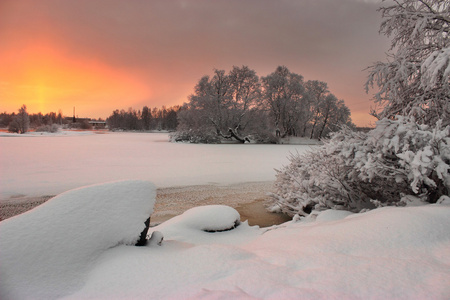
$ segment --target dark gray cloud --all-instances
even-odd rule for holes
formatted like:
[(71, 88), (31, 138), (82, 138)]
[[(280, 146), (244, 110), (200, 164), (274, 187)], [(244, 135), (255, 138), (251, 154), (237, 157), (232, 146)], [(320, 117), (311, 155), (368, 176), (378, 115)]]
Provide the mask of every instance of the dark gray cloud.
[[(213, 68), (229, 69), (234, 65), (248, 65), (262, 75), (270, 73), (279, 65), (286, 65), (291, 71), (301, 74), (307, 79), (317, 79), (328, 82), (332, 92), (347, 102), (354, 114), (358, 111), (367, 113), (370, 105), (369, 101), (370, 95), (365, 95), (362, 87), (366, 74), (362, 70), (376, 60), (384, 59), (384, 53), (388, 47), (388, 40), (378, 35), (380, 15), (375, 11), (379, 4), (371, 1), (345, 0), (225, 0), (159, 1), (80, 0), (76, 1), (54, 0), (4, 0), (0, 7), (0, 36), (5, 36), (10, 45), (24, 46), (40, 37), (50, 39), (70, 54), (86, 57), (139, 75), (150, 84), (158, 81), (159, 91), (154, 96), (170, 105), (182, 102), (200, 77), (211, 72)], [(157, 100), (150, 98), (144, 100), (149, 102)]]

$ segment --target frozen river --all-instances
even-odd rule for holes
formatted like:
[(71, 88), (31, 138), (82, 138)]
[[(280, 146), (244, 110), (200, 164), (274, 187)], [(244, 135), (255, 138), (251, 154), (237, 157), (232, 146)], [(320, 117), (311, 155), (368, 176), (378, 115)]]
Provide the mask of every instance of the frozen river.
[(167, 133), (117, 133), (95, 134), (76, 134), (11, 136), (7, 135), (0, 137), (0, 199), (15, 197), (53, 195), (81, 186), (118, 180), (139, 179), (152, 181), (159, 187), (169, 187), (214, 184), (223, 185), (248, 182), (274, 181), (276, 169), (288, 163), (287, 156), (291, 153), (301, 152), (309, 150), (311, 146), (293, 145), (227, 144), (215, 145), (170, 143)]

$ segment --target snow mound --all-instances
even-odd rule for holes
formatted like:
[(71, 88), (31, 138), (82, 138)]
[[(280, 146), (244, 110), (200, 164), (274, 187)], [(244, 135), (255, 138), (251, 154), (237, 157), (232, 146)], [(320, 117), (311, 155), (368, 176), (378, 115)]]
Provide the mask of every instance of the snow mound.
[(208, 205), (206, 206), (201, 206), (190, 209), (183, 213), (182, 215), (171, 220), (170, 223), (175, 223), (179, 226), (184, 226), (188, 228), (200, 230), (207, 232), (227, 231), (235, 228), (240, 222), (240, 215), (234, 208), (223, 205)]
[(240, 223), (240, 214), (234, 208), (224, 205), (208, 205), (193, 208), (188, 210), (181, 215), (175, 217), (165, 222), (154, 228), (162, 233), (165, 240), (169, 239), (193, 243), (209, 243), (216, 242), (233, 243), (234, 239), (232, 236), (240, 238), (250, 234), (258, 232), (259, 227), (251, 229), (247, 222)]
[(0, 223), (0, 258), (1, 262), (0, 275), (0, 299), (53, 299), (69, 294), (80, 288), (84, 281), (84, 277), (95, 260), (106, 250), (120, 244), (134, 244), (145, 227), (144, 222), (152, 213), (156, 195), (156, 188), (152, 183), (144, 181), (123, 181), (85, 187), (62, 193), (44, 204), (28, 212), (4, 221)]

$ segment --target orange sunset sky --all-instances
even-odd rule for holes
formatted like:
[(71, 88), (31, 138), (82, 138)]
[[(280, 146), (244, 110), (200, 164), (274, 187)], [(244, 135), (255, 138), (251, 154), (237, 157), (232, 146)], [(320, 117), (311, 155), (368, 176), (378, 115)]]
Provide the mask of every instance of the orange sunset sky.
[(229, 70), (233, 66), (249, 65), (260, 76), (265, 76), (274, 71), (278, 65), (285, 65), (293, 72), (303, 75), (306, 80), (315, 79), (327, 82), (331, 91), (351, 109), (353, 122), (360, 126), (372, 125), (375, 120), (368, 115), (374, 90), (366, 94), (363, 87), (367, 74), (364, 69), (376, 61), (385, 59), (389, 44), (388, 39), (377, 34), (381, 18), (377, 11), (378, 1), (360, 0), (162, 0), (75, 0), (0, 0), (0, 111), (15, 112), (22, 104), (26, 104), (30, 113), (60, 111), (70, 117), (74, 106), (79, 117), (107, 118), (116, 109), (169, 106), (182, 104), (193, 91), (194, 86), (203, 75), (211, 74), (214, 68)]

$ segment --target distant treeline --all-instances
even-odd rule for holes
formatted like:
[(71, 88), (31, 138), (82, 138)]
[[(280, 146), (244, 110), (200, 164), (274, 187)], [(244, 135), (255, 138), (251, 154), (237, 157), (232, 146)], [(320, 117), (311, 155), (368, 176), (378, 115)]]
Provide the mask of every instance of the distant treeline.
[[(29, 119), (29, 126), (32, 128), (37, 128), (43, 125), (62, 124), (66, 124), (69, 122), (63, 116), (61, 110), (59, 113), (51, 112), (44, 115), (40, 112), (36, 114), (27, 114)], [(26, 113), (26, 106), (24, 112), (19, 111), (19, 113), (5, 113), (7, 112), (0, 113), (0, 127), (6, 128), (10, 125), (17, 116), (21, 114)]]
[[(167, 108), (163, 106), (160, 108), (144, 106), (141, 110), (136, 110), (130, 107), (127, 111), (123, 110), (114, 110), (111, 115), (107, 118), (106, 123), (110, 130), (160, 130), (175, 131), (178, 125), (177, 116), (180, 106), (175, 106)], [(27, 132), (30, 128), (37, 131), (54, 131), (61, 127), (71, 128), (92, 129), (93, 126), (88, 122), (92, 120), (99, 121), (104, 121), (101, 119), (79, 118), (63, 116), (62, 111), (43, 114), (41, 112), (34, 114), (28, 114), (25, 105), (19, 109), (18, 113), (8, 113), (6, 112), (0, 113), (0, 128), (8, 128), (8, 131), (22, 133)]]
[(114, 110), (112, 114), (106, 120), (109, 130), (160, 130), (175, 131), (178, 125), (177, 114), (180, 109), (180, 106), (175, 106), (167, 108), (163, 105), (162, 108), (149, 108), (148, 106), (144, 106), (141, 110), (136, 110), (130, 107), (127, 111), (123, 110)]
[(58, 113), (51, 112), (44, 115), (41, 112), (33, 114), (28, 114), (26, 105), (23, 105), (18, 111), (18, 113), (5, 113), (7, 112), (0, 113), (0, 128), (7, 128), (9, 132), (18, 133), (25, 133), (32, 129), (39, 132), (55, 132), (59, 130), (59, 128), (68, 128), (91, 129), (93, 127), (90, 122), (93, 119), (87, 118), (63, 117), (61, 109)]

